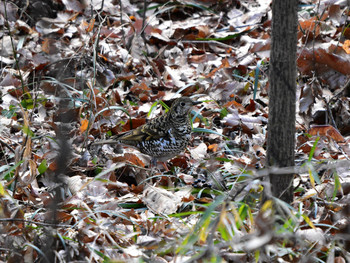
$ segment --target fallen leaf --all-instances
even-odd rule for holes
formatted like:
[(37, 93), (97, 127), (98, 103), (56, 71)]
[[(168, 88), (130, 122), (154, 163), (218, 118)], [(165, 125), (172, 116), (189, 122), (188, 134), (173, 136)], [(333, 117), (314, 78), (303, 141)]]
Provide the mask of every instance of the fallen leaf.
[(339, 131), (332, 126), (330, 125), (315, 125), (314, 127), (313, 125), (309, 131), (309, 134), (313, 136), (325, 136), (329, 137), (333, 139), (337, 142), (344, 142), (345, 140), (341, 134), (340, 135)]

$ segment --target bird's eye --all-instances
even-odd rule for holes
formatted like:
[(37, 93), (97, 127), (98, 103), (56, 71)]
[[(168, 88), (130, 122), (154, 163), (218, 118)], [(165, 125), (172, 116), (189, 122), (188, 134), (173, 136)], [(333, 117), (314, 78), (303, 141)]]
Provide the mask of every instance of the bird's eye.
[(183, 107), (186, 105), (185, 102), (181, 102), (180, 105)]

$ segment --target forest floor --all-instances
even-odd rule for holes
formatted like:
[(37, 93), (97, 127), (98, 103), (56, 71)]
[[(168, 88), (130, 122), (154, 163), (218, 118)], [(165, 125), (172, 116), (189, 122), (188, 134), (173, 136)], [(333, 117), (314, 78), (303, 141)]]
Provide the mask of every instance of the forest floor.
[[(298, 7), (298, 64), (296, 128), (296, 166), (280, 173), (294, 173), (294, 203), (287, 204), (278, 199), (262, 202), (262, 192), (269, 189), (266, 178), (271, 170), (265, 168), (269, 81), (268, 76), (271, 37), (271, 1), (236, 0), (158, 1), (77, 0), (31, 1), (14, 0), (0, 2), (1, 73), (0, 128), (1, 156), (0, 170), (0, 262), (294, 262), (350, 262), (350, 81), (350, 11), (346, 1), (326, 0), (301, 0)], [(131, 147), (112, 145), (92, 145), (115, 134), (135, 128), (164, 113), (176, 97), (189, 96), (203, 103), (194, 107), (191, 116), (193, 131), (191, 142), (183, 153), (167, 162), (167, 169), (161, 165), (150, 167), (150, 158)]]

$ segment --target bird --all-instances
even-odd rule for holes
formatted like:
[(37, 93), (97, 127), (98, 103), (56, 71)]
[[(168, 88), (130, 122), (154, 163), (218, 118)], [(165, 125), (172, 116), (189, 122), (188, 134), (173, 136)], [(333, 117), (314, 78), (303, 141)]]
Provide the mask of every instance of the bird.
[(102, 141), (102, 143), (110, 144), (113, 143), (119, 143), (137, 148), (142, 153), (148, 155), (152, 158), (151, 164), (155, 164), (157, 161), (164, 162), (178, 155), (185, 150), (191, 138), (192, 129), (189, 114), (192, 109), (192, 106), (202, 103), (201, 101), (194, 101), (190, 98), (185, 96), (177, 99), (173, 102), (169, 110), (162, 115), (151, 120), (145, 124), (134, 129), (111, 137), (109, 140)]

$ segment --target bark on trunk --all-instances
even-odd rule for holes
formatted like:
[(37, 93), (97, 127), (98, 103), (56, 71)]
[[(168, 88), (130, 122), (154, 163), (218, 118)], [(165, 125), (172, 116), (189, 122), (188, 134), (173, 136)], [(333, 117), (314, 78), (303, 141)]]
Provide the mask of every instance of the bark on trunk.
[[(267, 148), (267, 161), (269, 166), (285, 167), (294, 165), (295, 133), (295, 111), (296, 89), (296, 58), (297, 36), (297, 0), (274, 0), (272, 4), (272, 40), (270, 62), (269, 110), (269, 118)], [(293, 178), (293, 174), (286, 175), (284, 174), (271, 174), (269, 177), (271, 185), (272, 195), (280, 198), (290, 204), (293, 200), (293, 189), (292, 184)]]

